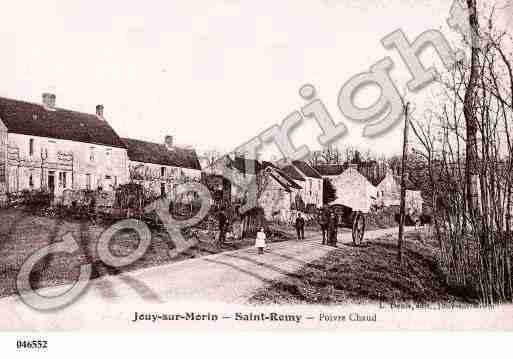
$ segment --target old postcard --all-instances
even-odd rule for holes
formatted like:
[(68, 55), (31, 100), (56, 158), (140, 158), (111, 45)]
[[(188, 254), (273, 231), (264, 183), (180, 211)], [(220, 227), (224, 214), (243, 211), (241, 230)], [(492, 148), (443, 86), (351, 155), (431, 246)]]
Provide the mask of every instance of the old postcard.
[[(0, 330), (7, 332), (126, 332), (286, 330), (302, 331), (513, 330), (512, 248), (513, 242), (513, 2), (505, 0), (406, 1), (402, 0), (236, 1), (109, 1), (52, 0), (9, 4), (0, 14), (2, 57), (0, 92)], [(44, 350), (48, 342), (28, 335), (16, 341), (18, 351)]]

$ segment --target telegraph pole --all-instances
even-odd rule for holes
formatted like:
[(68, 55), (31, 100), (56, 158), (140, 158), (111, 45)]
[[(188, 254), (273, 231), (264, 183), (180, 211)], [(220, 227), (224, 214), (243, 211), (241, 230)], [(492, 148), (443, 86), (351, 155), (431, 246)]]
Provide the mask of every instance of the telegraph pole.
[(401, 181), (400, 204), (400, 221), (399, 225), (398, 246), (398, 259), (400, 264), (402, 264), (403, 254), (404, 229), (405, 215), (405, 208), (406, 186), (406, 172), (405, 170), (407, 158), (408, 135), (409, 125), (409, 107), (410, 103), (409, 102), (404, 105), (404, 112), (405, 120), (403, 136), (403, 148), (401, 166)]

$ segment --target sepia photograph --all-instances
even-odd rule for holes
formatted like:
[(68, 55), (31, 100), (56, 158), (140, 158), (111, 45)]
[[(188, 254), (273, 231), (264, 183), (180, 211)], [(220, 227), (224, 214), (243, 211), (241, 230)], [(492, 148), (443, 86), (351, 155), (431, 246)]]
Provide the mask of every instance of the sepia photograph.
[(513, 0), (339, 0), (271, 1), (229, 0), (110, 1), (50, 0), (6, 3), (0, 15), (1, 66), (0, 71), (0, 328), (5, 333), (25, 333), (5, 342), (15, 353), (52, 351), (51, 333), (126, 333), (132, 335), (186, 331), (216, 332), (273, 331), (312, 332), (513, 331)]

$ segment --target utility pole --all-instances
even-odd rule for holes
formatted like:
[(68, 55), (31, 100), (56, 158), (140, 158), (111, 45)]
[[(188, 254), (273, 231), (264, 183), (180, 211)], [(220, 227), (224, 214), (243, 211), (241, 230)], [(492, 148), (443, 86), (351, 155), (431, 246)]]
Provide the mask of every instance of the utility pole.
[(404, 230), (405, 214), (405, 208), (406, 186), (405, 180), (406, 178), (406, 172), (405, 170), (407, 158), (408, 135), (409, 125), (409, 102), (404, 105), (404, 112), (405, 120), (403, 136), (403, 148), (401, 166), (401, 181), (400, 204), (400, 221), (399, 225), (398, 246), (398, 259), (400, 264), (402, 265), (403, 253)]

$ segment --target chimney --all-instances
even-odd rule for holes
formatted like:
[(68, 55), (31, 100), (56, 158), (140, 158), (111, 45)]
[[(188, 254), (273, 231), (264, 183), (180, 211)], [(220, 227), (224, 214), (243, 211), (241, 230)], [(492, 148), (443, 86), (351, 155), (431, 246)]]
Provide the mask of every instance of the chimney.
[(56, 99), (56, 95), (51, 93), (43, 93), (42, 96), (42, 102), (44, 107), (48, 110), (53, 110), (55, 107)]
[(171, 150), (173, 146), (173, 136), (169, 135), (166, 135), (165, 138), (165, 145), (167, 148), (167, 149)]
[(104, 106), (102, 105), (97, 105), (96, 108), (96, 114), (98, 118), (103, 119), (104, 117)]

